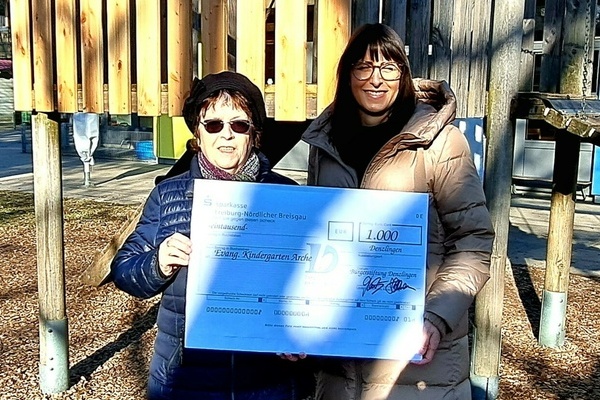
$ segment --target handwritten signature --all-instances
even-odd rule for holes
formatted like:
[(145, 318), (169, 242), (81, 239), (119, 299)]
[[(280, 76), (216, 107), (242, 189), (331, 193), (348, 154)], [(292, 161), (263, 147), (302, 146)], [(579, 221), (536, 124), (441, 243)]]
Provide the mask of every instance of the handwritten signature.
[(369, 292), (373, 294), (377, 293), (382, 289), (389, 294), (392, 294), (398, 291), (405, 290), (417, 290), (409, 285), (402, 280), (397, 278), (391, 278), (390, 280), (386, 280), (379, 277), (366, 276), (363, 281), (363, 296)]

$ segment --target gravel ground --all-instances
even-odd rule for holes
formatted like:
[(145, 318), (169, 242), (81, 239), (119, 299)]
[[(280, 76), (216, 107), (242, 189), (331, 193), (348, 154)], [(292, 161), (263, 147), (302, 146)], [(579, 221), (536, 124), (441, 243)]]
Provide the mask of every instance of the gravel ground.
[[(71, 387), (64, 393), (44, 396), (40, 391), (38, 377), (39, 350), (37, 277), (35, 242), (35, 220), (33, 214), (33, 197), (29, 194), (0, 191), (0, 292), (0, 347), (2, 354), (0, 365), (0, 399), (144, 399), (147, 371), (154, 337), (157, 299), (137, 300), (117, 290), (110, 284), (97, 288), (83, 285), (78, 278), (92, 260), (95, 252), (103, 247), (124, 222), (125, 216), (136, 207), (80, 200), (65, 199), (65, 244), (67, 303), (70, 342), (69, 346)], [(600, 286), (596, 279), (572, 275), (569, 288), (567, 315), (567, 335), (565, 345), (558, 350), (540, 347), (535, 336), (539, 330), (540, 296), (544, 279), (543, 268), (515, 265), (507, 269), (504, 306), (502, 355), (500, 381), (500, 399), (558, 399), (585, 400), (600, 399), (600, 328), (596, 325), (600, 317), (600, 307), (597, 302)]]

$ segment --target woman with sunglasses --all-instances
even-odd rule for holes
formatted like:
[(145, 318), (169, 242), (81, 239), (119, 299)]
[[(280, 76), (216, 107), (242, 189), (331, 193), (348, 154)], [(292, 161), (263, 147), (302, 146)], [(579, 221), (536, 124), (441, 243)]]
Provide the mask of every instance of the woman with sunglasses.
[(194, 179), (209, 179), (291, 184), (297, 183), (272, 171), (267, 160), (258, 150), (261, 133), (266, 117), (265, 105), (260, 90), (243, 75), (227, 71), (208, 75), (201, 80), (195, 79), (190, 95), (185, 102), (182, 115), (195, 138), (191, 145), (195, 152), (187, 172), (161, 181), (150, 194), (137, 227), (117, 253), (111, 267), (113, 281), (117, 287), (136, 297), (149, 298), (162, 293), (157, 320), (158, 329), (150, 369), (148, 388), (148, 399), (172, 399), (241, 400), (262, 399), (285, 400), (305, 398), (313, 388), (312, 375), (308, 373), (303, 361), (292, 363), (275, 354), (269, 354), (189, 349), (184, 345), (185, 306), (187, 271), (192, 245), (189, 238)]
[(369, 24), (358, 29), (351, 38), (340, 59), (337, 72), (337, 87), (333, 103), (310, 125), (303, 135), (303, 140), (310, 145), (308, 180), (309, 185), (388, 190), (429, 193), (429, 209), (424, 326), (422, 343), (406, 343), (422, 356), (422, 360), (411, 363), (389, 360), (322, 358), (317, 379), (317, 399), (335, 400), (356, 399), (428, 399), (463, 400), (471, 398), (469, 375), (468, 310), (474, 298), (489, 278), (489, 264), (494, 234), (482, 187), (465, 137), (452, 123), (456, 112), (455, 97), (446, 83), (419, 79), (413, 80), (402, 40), (391, 28), (381, 24)]

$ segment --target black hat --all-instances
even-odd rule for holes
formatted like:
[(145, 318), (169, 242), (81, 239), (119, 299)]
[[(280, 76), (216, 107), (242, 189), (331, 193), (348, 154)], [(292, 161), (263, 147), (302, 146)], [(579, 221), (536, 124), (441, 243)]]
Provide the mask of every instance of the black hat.
[(223, 71), (223, 72), (207, 75), (201, 79), (194, 78), (190, 94), (184, 103), (182, 113), (185, 121), (192, 134), (197, 126), (197, 121), (201, 105), (204, 100), (217, 91), (225, 89), (239, 92), (247, 99), (252, 115), (252, 123), (256, 129), (262, 130), (266, 117), (266, 112), (265, 105), (262, 94), (258, 87), (245, 76), (237, 72)]

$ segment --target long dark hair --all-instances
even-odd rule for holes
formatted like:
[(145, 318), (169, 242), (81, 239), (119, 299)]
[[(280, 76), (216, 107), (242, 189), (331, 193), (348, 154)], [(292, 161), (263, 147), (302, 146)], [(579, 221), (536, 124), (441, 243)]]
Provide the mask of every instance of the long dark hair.
[(332, 118), (332, 139), (336, 142), (343, 138), (345, 130), (352, 127), (360, 126), (359, 107), (351, 91), (351, 73), (354, 64), (363, 58), (368, 50), (373, 60), (377, 60), (380, 54), (388, 60), (392, 60), (401, 65), (402, 74), (400, 78), (398, 95), (392, 107), (391, 116), (400, 128), (406, 123), (414, 111), (415, 103), (415, 92), (408, 58), (405, 51), (403, 41), (395, 31), (387, 25), (378, 23), (374, 24), (366, 24), (358, 28), (351, 37), (339, 61), (337, 72), (337, 85), (333, 103)]

